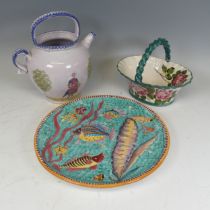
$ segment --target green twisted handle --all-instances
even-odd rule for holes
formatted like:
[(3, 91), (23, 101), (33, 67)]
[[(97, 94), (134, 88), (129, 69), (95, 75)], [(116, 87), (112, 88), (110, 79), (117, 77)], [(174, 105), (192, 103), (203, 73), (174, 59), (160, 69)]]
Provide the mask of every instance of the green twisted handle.
[(149, 45), (142, 57), (140, 61), (136, 70), (135, 81), (139, 83), (143, 82), (142, 81), (142, 74), (144, 70), (144, 67), (147, 61), (152, 53), (158, 46), (162, 45), (164, 47), (165, 53), (165, 59), (168, 63), (170, 60), (170, 46), (167, 40), (163, 38), (157, 38), (159, 39), (155, 40), (151, 43)]

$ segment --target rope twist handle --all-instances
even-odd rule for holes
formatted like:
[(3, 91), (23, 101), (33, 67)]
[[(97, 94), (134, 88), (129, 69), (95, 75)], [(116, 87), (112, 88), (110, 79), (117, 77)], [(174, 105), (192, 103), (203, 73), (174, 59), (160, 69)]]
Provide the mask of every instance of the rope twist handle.
[[(52, 11), (54, 12), (50, 12), (39, 17), (32, 23), (31, 30), (32, 40), (35, 46), (40, 47), (45, 47), (43, 46), (37, 42), (36, 35), (36, 30), (39, 25), (43, 22), (51, 18), (58, 17), (66, 17), (73, 21), (75, 26), (75, 30), (74, 32), (76, 39), (73, 43), (72, 45), (78, 41), (80, 33), (80, 24), (77, 18), (73, 15), (65, 11)], [(50, 47), (53, 48), (57, 48), (55, 47)]]
[(165, 59), (168, 63), (169, 62), (171, 57), (170, 54), (170, 46), (167, 40), (163, 38), (157, 38), (159, 39), (155, 40), (151, 43), (149, 45), (145, 51), (145, 52), (142, 57), (138, 65), (136, 70), (135, 81), (138, 83), (142, 83), (142, 74), (144, 70), (144, 68), (148, 60), (152, 53), (158, 46), (162, 45), (164, 47), (165, 53)]

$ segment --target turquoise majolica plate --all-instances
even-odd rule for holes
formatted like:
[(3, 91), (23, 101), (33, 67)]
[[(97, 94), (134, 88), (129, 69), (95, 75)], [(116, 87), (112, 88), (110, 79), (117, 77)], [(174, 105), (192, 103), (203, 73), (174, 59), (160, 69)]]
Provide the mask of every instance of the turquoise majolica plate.
[(91, 187), (114, 187), (134, 182), (139, 180), (153, 172), (162, 162), (166, 156), (169, 148), (169, 135), (166, 127), (158, 115), (145, 106), (136, 101), (122, 97), (112, 96), (94, 96), (88, 97), (80, 98), (57, 108), (51, 112), (43, 119), (36, 132), (35, 137), (35, 150), (38, 158), (41, 163), (49, 172), (62, 179), (75, 184)]

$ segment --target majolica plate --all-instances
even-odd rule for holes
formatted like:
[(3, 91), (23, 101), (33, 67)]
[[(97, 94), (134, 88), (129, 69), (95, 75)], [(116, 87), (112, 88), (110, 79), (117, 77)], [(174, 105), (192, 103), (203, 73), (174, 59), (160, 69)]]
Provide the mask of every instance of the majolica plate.
[(163, 161), (167, 154), (169, 147), (169, 136), (168, 131), (165, 125), (158, 115), (148, 108), (137, 101), (117, 96), (91, 96), (77, 99), (67, 104), (60, 106), (49, 113), (41, 122), (35, 134), (35, 150), (40, 163), (52, 174), (68, 182), (89, 187), (114, 187), (131, 183), (139, 180), (152, 173)]

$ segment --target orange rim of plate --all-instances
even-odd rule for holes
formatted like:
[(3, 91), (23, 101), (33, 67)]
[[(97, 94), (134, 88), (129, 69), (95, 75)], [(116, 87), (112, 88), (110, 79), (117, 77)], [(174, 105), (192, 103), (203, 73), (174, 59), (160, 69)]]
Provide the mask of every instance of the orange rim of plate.
[[(92, 96), (80, 97), (69, 102), (61, 105), (49, 112), (41, 121), (38, 127), (35, 132), (34, 139), (34, 147), (36, 155), (38, 159), (41, 164), (48, 172), (61, 179), (72, 184), (74, 184), (85, 187), (94, 188), (111, 188), (125, 185), (133, 183), (138, 181), (146, 177), (151, 174), (162, 164), (166, 157), (168, 153), (170, 145), (170, 138), (167, 126), (166, 125), (160, 117), (160, 116), (148, 107), (139, 102), (132, 99), (120, 96), (108, 95), (94, 95), (96, 96)], [(38, 135), (39, 130), (45, 121), (55, 110), (80, 100), (83, 99), (93, 98), (97, 98), (99, 97), (105, 97), (109, 98), (110, 97), (128, 100), (137, 104), (138, 105), (143, 107), (155, 115), (155, 117), (159, 120), (163, 127), (165, 132), (166, 142), (164, 150), (161, 157), (157, 163), (154, 166), (144, 173), (137, 177), (122, 181), (114, 183), (108, 184), (106, 183), (102, 184), (92, 183), (88, 183), (80, 181), (75, 180), (60, 174), (52, 170), (44, 161), (40, 155), (37, 147)]]

